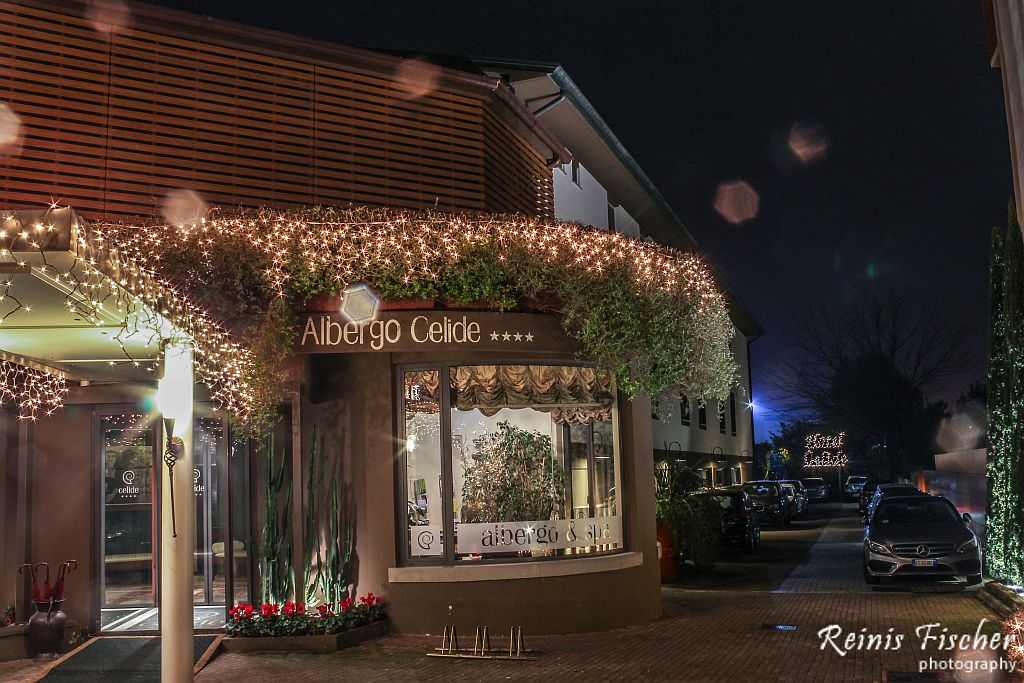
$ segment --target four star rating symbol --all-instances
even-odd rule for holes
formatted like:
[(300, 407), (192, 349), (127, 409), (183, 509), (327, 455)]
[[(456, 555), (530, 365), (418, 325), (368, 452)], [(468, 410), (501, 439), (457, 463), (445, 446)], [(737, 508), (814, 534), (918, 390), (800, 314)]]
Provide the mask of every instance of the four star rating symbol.
[(489, 334), (491, 341), (513, 341), (521, 343), (526, 342), (532, 342), (535, 336), (531, 333), (523, 334), (516, 331), (511, 333), (506, 330), (502, 332), (493, 331)]

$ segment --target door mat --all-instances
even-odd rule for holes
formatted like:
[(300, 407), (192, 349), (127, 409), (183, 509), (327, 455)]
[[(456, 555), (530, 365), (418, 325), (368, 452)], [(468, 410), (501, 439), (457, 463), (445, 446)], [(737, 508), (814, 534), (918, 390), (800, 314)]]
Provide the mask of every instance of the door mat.
[[(112, 680), (121, 683), (160, 683), (160, 638), (145, 636), (125, 637), (103, 636), (97, 638), (87, 647), (83, 647), (51, 669), (41, 680), (54, 683), (107, 683)], [(193, 663), (206, 665), (219, 645), (220, 635), (196, 635), (193, 639)]]

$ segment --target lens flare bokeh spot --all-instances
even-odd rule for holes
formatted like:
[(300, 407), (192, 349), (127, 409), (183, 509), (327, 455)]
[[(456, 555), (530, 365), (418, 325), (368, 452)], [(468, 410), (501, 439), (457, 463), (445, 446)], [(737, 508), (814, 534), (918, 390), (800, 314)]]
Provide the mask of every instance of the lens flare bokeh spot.
[(823, 129), (816, 124), (796, 122), (792, 125), (787, 136), (787, 144), (792, 154), (801, 162), (806, 165), (822, 159), (826, 156), (829, 148), (829, 140)]
[(89, 0), (86, 7), (85, 17), (95, 31), (100, 33), (117, 35), (131, 27), (133, 19), (132, 11), (122, 0)]
[(170, 224), (176, 226), (185, 226), (197, 223), (205, 216), (208, 210), (208, 204), (193, 190), (180, 189), (169, 191), (162, 201), (160, 212), (161, 216)]
[(758, 194), (748, 182), (740, 180), (736, 180), (720, 184), (717, 189), (713, 204), (714, 208), (724, 219), (733, 224), (739, 224), (752, 220), (758, 215), (760, 199)]
[(20, 150), (22, 138), (22, 124), (19, 116), (4, 103), (0, 103), (0, 158), (16, 155)]
[(437, 86), (441, 70), (436, 66), (420, 59), (413, 58), (402, 61), (396, 69), (395, 75), (399, 88), (401, 98), (407, 100), (416, 100), (431, 94)]

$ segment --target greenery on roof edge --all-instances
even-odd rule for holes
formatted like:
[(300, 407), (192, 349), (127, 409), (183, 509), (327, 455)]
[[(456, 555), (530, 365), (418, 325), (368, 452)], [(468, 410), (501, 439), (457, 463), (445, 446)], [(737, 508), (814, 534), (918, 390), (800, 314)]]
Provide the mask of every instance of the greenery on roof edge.
[(561, 314), (565, 331), (580, 342), (585, 358), (615, 372), (619, 387), (631, 397), (672, 393), (723, 400), (736, 383), (736, 365), (729, 345), (734, 332), (723, 297), (706, 265), (695, 255), (571, 223), (519, 215), (463, 214), (371, 208), (310, 207), (298, 210), (248, 209), (215, 212), (191, 226), (102, 224), (95, 227), (116, 243), (122, 258), (142, 266), (186, 296), (191, 303), (225, 325), (249, 351), (244, 384), (247, 426), (256, 434), (277, 418), (283, 360), (294, 353), (299, 313), (312, 298), (339, 293), (350, 282), (368, 282), (385, 299), (417, 298), (470, 304), (486, 301), (499, 310), (517, 310), (530, 301), (548, 301), (550, 310)]

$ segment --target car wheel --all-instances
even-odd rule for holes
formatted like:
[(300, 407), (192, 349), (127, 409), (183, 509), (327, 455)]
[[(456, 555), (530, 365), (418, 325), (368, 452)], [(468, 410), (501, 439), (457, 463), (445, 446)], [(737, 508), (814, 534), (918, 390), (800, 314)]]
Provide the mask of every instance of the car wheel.
[(982, 574), (970, 574), (965, 577), (968, 586), (974, 586), (982, 584)]

